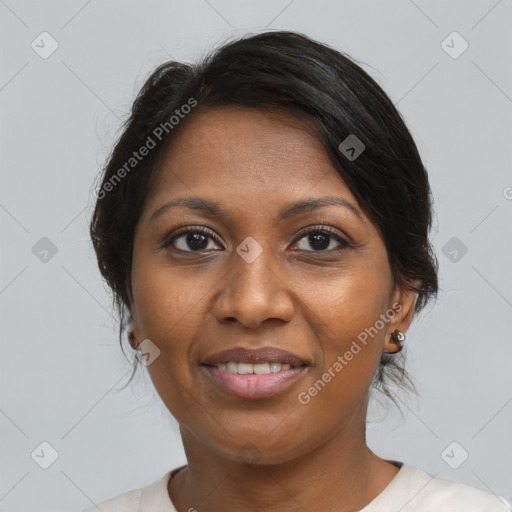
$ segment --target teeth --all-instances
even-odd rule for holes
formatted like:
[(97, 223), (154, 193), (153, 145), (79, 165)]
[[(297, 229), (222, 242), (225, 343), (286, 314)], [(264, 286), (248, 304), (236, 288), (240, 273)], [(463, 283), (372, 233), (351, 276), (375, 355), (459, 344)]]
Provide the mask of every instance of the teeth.
[(284, 364), (273, 362), (267, 362), (255, 364), (245, 363), (239, 363), (231, 361), (229, 362), (216, 365), (218, 369), (232, 373), (237, 373), (242, 375), (247, 374), (251, 374), (262, 375), (291, 369), (291, 364)]
[(281, 371), (281, 367), (282, 367), (281, 363), (275, 363), (275, 362), (270, 364), (270, 368), (271, 372), (276, 372)]
[(256, 364), (253, 365), (254, 369), (254, 373), (259, 375), (262, 374), (267, 374), (271, 373), (270, 371), (270, 367), (269, 363), (265, 362), (266, 363)]
[(240, 374), (248, 374), (253, 373), (254, 367), (252, 364), (242, 363), (238, 363), (238, 369), (237, 373)]

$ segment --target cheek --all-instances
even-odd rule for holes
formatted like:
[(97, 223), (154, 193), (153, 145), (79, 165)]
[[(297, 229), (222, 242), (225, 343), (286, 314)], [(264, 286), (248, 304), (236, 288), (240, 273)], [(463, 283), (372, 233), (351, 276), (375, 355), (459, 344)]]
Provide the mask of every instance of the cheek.
[(170, 351), (176, 354), (181, 351), (183, 353), (188, 346), (184, 343), (173, 343), (173, 341), (188, 339), (198, 327), (202, 310), (204, 292), (205, 288), (187, 278), (184, 274), (169, 269), (153, 266), (149, 263), (135, 267), (132, 275), (133, 291), (140, 335), (143, 339), (148, 337), (162, 350)]
[(307, 422), (323, 425), (325, 436), (330, 436), (332, 429), (336, 430), (337, 425), (343, 425), (357, 409), (365, 407), (367, 394), (380, 360), (382, 350), (383, 330), (372, 330), (381, 313), (381, 301), (374, 296), (359, 296), (348, 286), (336, 306), (316, 303), (317, 319), (309, 326), (315, 330), (320, 342), (319, 354), (317, 358), (319, 362), (309, 382), (310, 387), (302, 389), (298, 399), (309, 411)]
[(374, 324), (381, 314), (386, 311), (391, 282), (391, 277), (389, 269), (376, 263), (373, 265), (355, 266), (345, 272), (334, 275), (328, 280), (324, 280), (321, 287), (318, 283), (310, 285), (313, 294), (309, 294), (308, 303), (315, 316), (323, 323), (332, 336), (341, 340), (357, 336), (360, 332)]
[(184, 404), (188, 403), (190, 394), (187, 390), (193, 389), (193, 383), (190, 364), (193, 345), (191, 341), (202, 327), (200, 321), (205, 315), (201, 308), (204, 289), (175, 272), (153, 268), (149, 265), (142, 265), (132, 276), (133, 291), (138, 320), (140, 339), (150, 339), (159, 349), (159, 356), (147, 368), (156, 390), (169, 410), (182, 419)]
[[(370, 383), (381, 357), (384, 337), (387, 325), (382, 316), (387, 310), (387, 303), (391, 282), (390, 270), (375, 265), (349, 273), (332, 282), (309, 306), (311, 312), (310, 327), (315, 331), (322, 353), (322, 364), (316, 377), (321, 378), (327, 372), (325, 379), (329, 381), (328, 387), (349, 389), (356, 394), (361, 394)], [(335, 392), (335, 396), (341, 396)]]

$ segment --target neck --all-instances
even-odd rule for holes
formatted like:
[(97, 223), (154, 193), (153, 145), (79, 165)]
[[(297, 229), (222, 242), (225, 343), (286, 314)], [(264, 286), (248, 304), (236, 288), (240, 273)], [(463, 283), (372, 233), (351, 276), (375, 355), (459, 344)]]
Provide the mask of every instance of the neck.
[(203, 445), (187, 429), (182, 429), (182, 437), (189, 464), (169, 482), (169, 494), (178, 511), (199, 510), (203, 512), (215, 512), (225, 510), (227, 502), (235, 510), (246, 512), (266, 509), (286, 512), (299, 510), (344, 512), (359, 510), (368, 504), (385, 488), (398, 472), (398, 468), (375, 455), (366, 445), (364, 420), (362, 425), (347, 426), (317, 448), (297, 457), (275, 464), (249, 464), (225, 457)]

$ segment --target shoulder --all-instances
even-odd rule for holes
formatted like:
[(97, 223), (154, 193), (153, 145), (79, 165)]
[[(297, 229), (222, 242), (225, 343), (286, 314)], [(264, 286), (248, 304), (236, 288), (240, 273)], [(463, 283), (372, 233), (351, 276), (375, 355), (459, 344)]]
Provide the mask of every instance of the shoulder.
[(102, 502), (88, 509), (83, 512), (98, 512), (99, 509), (103, 512), (138, 512), (143, 489), (136, 489)]
[(434, 477), (421, 470), (404, 464), (399, 473), (401, 477), (397, 481), (395, 492), (397, 499), (402, 500), (403, 512), (418, 512), (435, 510), (437, 512), (508, 512), (510, 509), (503, 498), (460, 482), (456, 482)]
[(147, 486), (129, 491), (100, 503), (82, 512), (97, 512), (101, 509), (101, 512), (139, 512), (149, 510), (153, 512), (175, 512), (175, 509), (170, 500), (167, 489), (167, 485), (172, 474), (181, 468), (177, 468), (164, 474), (162, 477)]

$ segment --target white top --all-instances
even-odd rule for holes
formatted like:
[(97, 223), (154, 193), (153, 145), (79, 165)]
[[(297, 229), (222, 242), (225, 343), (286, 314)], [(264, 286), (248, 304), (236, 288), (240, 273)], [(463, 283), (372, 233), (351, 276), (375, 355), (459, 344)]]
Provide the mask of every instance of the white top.
[[(504, 498), (483, 491), (465, 484), (431, 477), (425, 472), (398, 461), (389, 461), (400, 467), (399, 471), (383, 491), (359, 512), (507, 512), (512, 510)], [(130, 491), (88, 509), (83, 512), (138, 512), (177, 512), (169, 497), (167, 487), (170, 478), (185, 466), (182, 466), (168, 472), (159, 479), (147, 487)]]

